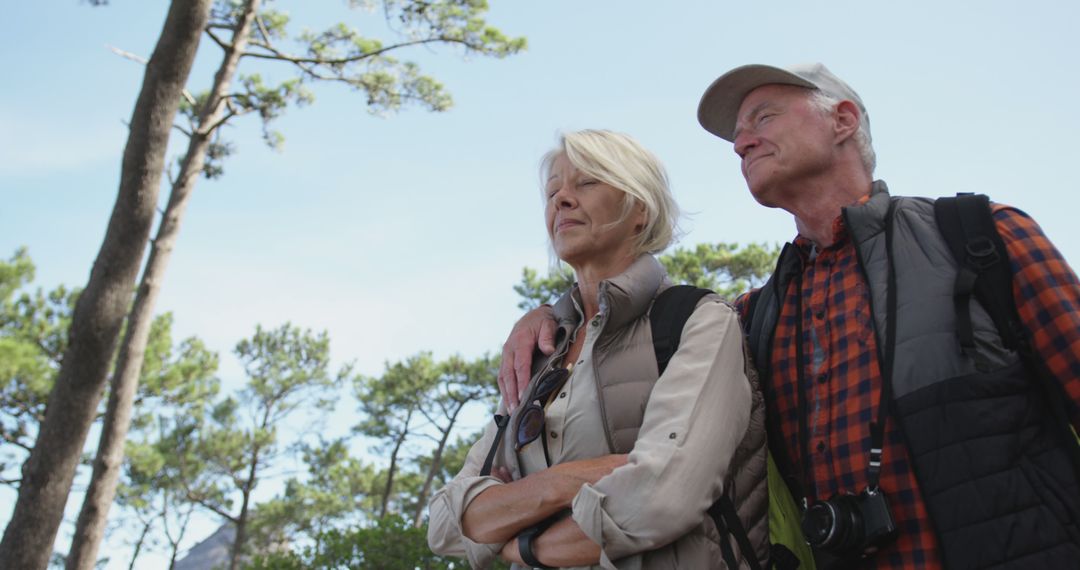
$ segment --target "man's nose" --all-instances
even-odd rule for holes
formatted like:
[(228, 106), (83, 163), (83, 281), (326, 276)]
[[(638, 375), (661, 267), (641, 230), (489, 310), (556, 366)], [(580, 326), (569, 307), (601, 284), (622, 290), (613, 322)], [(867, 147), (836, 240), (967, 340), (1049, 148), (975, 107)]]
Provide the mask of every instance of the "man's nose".
[(746, 153), (752, 148), (757, 145), (757, 138), (751, 133), (746, 130), (742, 130), (734, 137), (734, 150), (739, 157), (745, 157)]

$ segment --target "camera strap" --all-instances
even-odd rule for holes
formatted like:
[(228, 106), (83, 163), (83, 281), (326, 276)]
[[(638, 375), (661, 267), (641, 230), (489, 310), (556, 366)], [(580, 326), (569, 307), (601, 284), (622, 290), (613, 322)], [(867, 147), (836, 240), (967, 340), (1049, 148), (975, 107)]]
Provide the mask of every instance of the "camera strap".
[(877, 419), (871, 426), (871, 443), (870, 458), (867, 474), (867, 489), (874, 494), (878, 491), (880, 476), (885, 424), (887, 419), (887, 407), (891, 398), (896, 341), (898, 290), (893, 254), (894, 213), (897, 200), (892, 200), (885, 221), (885, 251), (887, 263), (886, 331), (884, 355), (879, 357), (879, 364), (882, 382), (879, 398)]
[[(872, 492), (877, 492), (879, 485), (884, 437), (884, 430), (887, 418), (887, 407), (891, 398), (896, 338), (897, 294), (896, 277), (892, 254), (893, 230), (893, 218), (896, 201), (891, 201), (885, 221), (885, 249), (887, 261), (886, 331), (884, 347), (878, 346), (878, 361), (882, 382), (877, 409), (876, 420), (871, 422), (871, 444), (867, 473), (867, 488)], [(808, 492), (814, 489), (810, 456), (809, 412), (806, 395), (813, 388), (806, 376), (807, 361), (805, 357), (803, 330), (804, 315), (802, 297), (802, 277), (800, 273), (795, 275), (796, 291), (796, 307), (795, 332), (797, 383), (796, 393), (800, 450), (805, 485), (802, 500), (805, 509), (808, 501)], [(875, 312), (871, 310), (872, 327)]]

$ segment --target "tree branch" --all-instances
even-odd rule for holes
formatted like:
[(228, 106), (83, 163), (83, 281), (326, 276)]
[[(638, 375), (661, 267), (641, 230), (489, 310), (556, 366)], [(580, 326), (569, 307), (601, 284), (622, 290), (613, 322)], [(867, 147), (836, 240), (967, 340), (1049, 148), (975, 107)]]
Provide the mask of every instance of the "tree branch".
[(235, 112), (231, 109), (222, 116), (223, 117), (208, 127), (200, 128), (200, 134), (204, 136), (210, 136), (213, 132), (232, 118), (238, 115), (246, 114)]
[(175, 124), (174, 123), (173, 128), (179, 131), (190, 138), (192, 135), (192, 133), (180, 125)]
[(242, 57), (287, 61), (297, 64), (305, 64), (326, 65), (330, 66), (347, 64), (378, 56), (384, 53), (397, 49), (419, 45), (434, 43), (452, 43), (459, 44), (472, 49), (480, 49), (467, 41), (447, 36), (438, 36), (404, 42), (384, 47), (373, 51), (342, 58), (329, 59), (295, 56), (281, 51), (266, 43), (252, 41), (250, 45), (267, 50), (271, 54), (265, 54), (254, 52), (245, 52)]
[(222, 26), (207, 26), (206, 31), (207, 34), (221, 49), (226, 50), (230, 49), (231, 45), (222, 39), (216, 34), (213, 31), (213, 29), (228, 29)]
[[(415, 434), (428, 439), (438, 444), (441, 440), (438, 438), (429, 434), (423, 433), (419, 433), (421, 434)], [(441, 429), (439, 433), (442, 433)]]
[(255, 22), (257, 26), (260, 33), (267, 44), (269, 44), (271, 38), (268, 30), (265, 25), (261, 16), (257, 15), (255, 17)]
[[(105, 46), (116, 54), (144, 65), (148, 63), (148, 59), (107, 44)], [(193, 105), (196, 103), (195, 99), (190, 92), (183, 88), (182, 94), (189, 103)]]
[(427, 411), (422, 406), (417, 409), (431, 425), (438, 426), (439, 424), (429, 415)]
[(234, 524), (238, 524), (238, 518), (237, 518), (213, 504), (203, 497), (195, 494), (185, 483), (185, 495), (187, 499), (211, 511)]

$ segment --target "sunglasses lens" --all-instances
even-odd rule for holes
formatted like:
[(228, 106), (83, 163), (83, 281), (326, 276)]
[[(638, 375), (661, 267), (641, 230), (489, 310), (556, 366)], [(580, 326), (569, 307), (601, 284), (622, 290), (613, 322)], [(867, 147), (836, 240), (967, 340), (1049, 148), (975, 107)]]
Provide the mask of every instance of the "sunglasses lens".
[(535, 440), (543, 430), (545, 421), (545, 415), (543, 405), (536, 402), (545, 402), (549, 396), (563, 385), (569, 376), (569, 371), (562, 368), (556, 368), (548, 372), (539, 380), (531, 397), (531, 401), (520, 416), (517, 431), (517, 445), (518, 449)]
[(518, 425), (517, 436), (517, 443), (519, 448), (531, 442), (537, 438), (544, 425), (544, 413), (542, 408), (531, 404), (522, 414)]
[(568, 370), (561, 368), (557, 368), (545, 374), (541, 379), (538, 384), (536, 392), (536, 399), (544, 400), (554, 391), (561, 387), (569, 375)]

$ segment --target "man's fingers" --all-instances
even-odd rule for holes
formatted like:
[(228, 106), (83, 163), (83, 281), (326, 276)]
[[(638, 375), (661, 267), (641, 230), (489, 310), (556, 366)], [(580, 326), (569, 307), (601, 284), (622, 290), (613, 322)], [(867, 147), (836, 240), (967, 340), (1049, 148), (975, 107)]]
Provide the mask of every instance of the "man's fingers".
[(535, 348), (539, 347), (544, 354), (551, 354), (555, 351), (554, 342), (556, 328), (551, 306), (543, 305), (523, 316), (515, 325), (503, 347), (502, 358), (498, 378), (499, 389), (511, 412), (520, 404), (521, 397), (528, 385), (530, 379), (532, 360)]
[(508, 388), (515, 388), (512, 390), (515, 394), (515, 401), (519, 403), (529, 383), (531, 374), (532, 340), (519, 344), (514, 354), (514, 378), (511, 378)]
[(504, 344), (502, 358), (497, 379), (499, 390), (503, 400), (506, 403), (508, 412), (514, 410), (518, 403), (517, 391), (514, 387), (514, 381), (513, 354), (509, 347), (509, 342)]
[(538, 347), (545, 355), (550, 355), (554, 352), (555, 348), (554, 342), (555, 338), (555, 334), (557, 330), (556, 321), (552, 319), (546, 319), (541, 322), (538, 341)]

